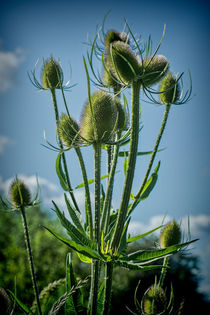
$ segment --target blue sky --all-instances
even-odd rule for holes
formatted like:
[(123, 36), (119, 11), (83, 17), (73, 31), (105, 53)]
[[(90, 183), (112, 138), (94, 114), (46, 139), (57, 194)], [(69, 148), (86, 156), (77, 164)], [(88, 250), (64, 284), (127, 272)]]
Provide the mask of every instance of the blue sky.
[[(101, 25), (104, 15), (111, 9), (105, 25), (106, 30), (112, 28), (122, 31), (125, 17), (135, 35), (141, 35), (145, 41), (150, 33), (155, 47), (160, 39), (164, 24), (166, 24), (166, 35), (160, 50), (170, 61), (171, 70), (177, 73), (185, 72), (184, 85), (189, 88), (188, 70), (191, 71), (193, 83), (193, 98), (187, 105), (172, 108), (165, 133), (160, 146), (167, 149), (157, 155), (156, 163), (161, 160), (159, 180), (150, 197), (139, 206), (134, 213), (131, 228), (138, 232), (159, 223), (164, 214), (179, 221), (182, 217), (184, 222), (190, 215), (192, 236), (200, 239), (191, 252), (200, 256), (201, 262), (201, 275), (205, 278), (201, 283), (200, 290), (210, 295), (210, 274), (207, 264), (210, 257), (209, 237), (210, 225), (210, 162), (209, 123), (210, 111), (208, 102), (209, 64), (208, 56), (209, 46), (209, 10), (208, 1), (178, 1), (174, 2), (164, 1), (107, 1), (102, 3), (82, 1), (0, 1), (0, 190), (6, 193), (11, 178), (20, 173), (32, 189), (35, 184), (35, 174), (38, 174), (41, 188), (41, 196), (45, 209), (51, 209), (51, 198), (62, 204), (62, 194), (54, 169), (56, 153), (44, 148), (43, 130), (45, 130), (49, 141), (55, 144), (55, 124), (49, 91), (37, 92), (27, 78), (27, 72), (32, 70), (38, 58), (37, 74), (38, 78), (42, 59), (51, 55), (61, 60), (66, 80), (68, 81), (71, 67), (71, 83), (78, 83), (66, 96), (72, 116), (79, 120), (83, 105), (87, 99), (85, 72), (81, 56), (86, 56), (86, 47), (87, 34), (91, 40), (95, 37), (96, 25)], [(164, 108), (142, 102), (142, 122), (144, 127), (141, 133), (139, 151), (152, 150), (160, 126)], [(68, 156), (73, 188), (81, 182), (78, 164), (72, 151)], [(133, 190), (137, 191), (144, 174), (148, 158), (138, 158)], [(89, 177), (92, 177), (92, 153), (90, 148), (84, 148)], [(113, 205), (118, 207), (123, 171), (117, 177), (117, 184)], [(83, 203), (83, 191), (76, 192), (79, 203)], [(60, 110), (65, 111), (62, 102), (59, 97)], [(118, 169), (123, 164), (119, 163)]]

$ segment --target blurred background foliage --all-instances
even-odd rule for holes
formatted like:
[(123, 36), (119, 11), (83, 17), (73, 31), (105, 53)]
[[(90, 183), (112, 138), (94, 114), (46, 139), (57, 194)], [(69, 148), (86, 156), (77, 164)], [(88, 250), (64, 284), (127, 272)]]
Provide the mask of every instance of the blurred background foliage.
[[(43, 226), (51, 227), (60, 233), (64, 233), (58, 221), (52, 213), (44, 211), (38, 207), (27, 210), (27, 215), (38, 283), (40, 292), (51, 283), (47, 290), (42, 292), (42, 307), (46, 315), (52, 305), (65, 291), (65, 259), (69, 249), (62, 243), (57, 240), (44, 229)], [(16, 290), (18, 298), (30, 307), (33, 302), (33, 290), (31, 284), (30, 272), (28, 262), (22, 226), (21, 217), (18, 212), (7, 213), (0, 211), (0, 287), (14, 291), (16, 282)], [(203, 295), (197, 291), (199, 280), (199, 259), (186, 250), (177, 254), (170, 258), (170, 269), (167, 274), (166, 281), (168, 292), (172, 281), (175, 295), (175, 301), (174, 314), (202, 314), (210, 314), (210, 303), (206, 302)], [(134, 293), (139, 280), (141, 280), (137, 295), (140, 302), (142, 296), (146, 290), (155, 280), (155, 272), (150, 272), (130, 271), (120, 268), (116, 268), (114, 272), (112, 302), (112, 307), (111, 314), (132, 314), (128, 311), (127, 307), (135, 312), (134, 297)], [(90, 271), (88, 264), (81, 263), (75, 254), (73, 254), (74, 266), (74, 270), (78, 279), (83, 279), (87, 277)], [(150, 248), (156, 246), (157, 239), (153, 237), (139, 243), (135, 243), (127, 249), (130, 251), (134, 251), (140, 248)], [(89, 284), (82, 288), (84, 295), (88, 298)], [(17, 309), (14, 314), (22, 314)]]

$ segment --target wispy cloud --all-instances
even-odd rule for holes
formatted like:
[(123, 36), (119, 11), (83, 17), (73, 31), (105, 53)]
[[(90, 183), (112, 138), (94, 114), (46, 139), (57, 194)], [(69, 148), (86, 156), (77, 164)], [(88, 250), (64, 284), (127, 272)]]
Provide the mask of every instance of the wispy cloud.
[(2, 135), (0, 135), (0, 155), (4, 153), (7, 146), (12, 144), (13, 142), (9, 137)]
[(15, 80), (15, 77), (17, 69), (24, 59), (24, 55), (22, 49), (18, 48), (17, 48), (13, 51), (6, 51), (0, 48), (0, 92), (4, 92), (10, 88), (13, 84)]

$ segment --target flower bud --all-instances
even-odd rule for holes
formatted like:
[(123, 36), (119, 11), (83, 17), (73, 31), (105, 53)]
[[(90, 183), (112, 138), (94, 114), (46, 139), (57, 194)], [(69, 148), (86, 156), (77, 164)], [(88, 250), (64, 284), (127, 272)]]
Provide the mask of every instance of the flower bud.
[(12, 314), (12, 304), (6, 291), (4, 288), (0, 288), (0, 300), (1, 314), (8, 315)]
[(11, 183), (10, 191), (11, 201), (14, 207), (26, 206), (30, 205), (31, 201), (31, 196), (29, 191), (25, 184), (17, 179), (13, 181), (12, 185)]
[(164, 291), (160, 286), (156, 285), (152, 285), (145, 293), (143, 299), (143, 306), (144, 314), (150, 315), (167, 314), (163, 311), (165, 311), (167, 307), (167, 301), (166, 296)]
[(51, 58), (45, 61), (44, 62), (43, 68), (42, 71), (42, 79), (43, 87), (46, 89), (53, 89), (60, 88), (60, 83), (62, 86), (63, 80), (63, 72), (60, 65), (56, 60), (51, 57)]
[(163, 229), (161, 232), (160, 239), (160, 244), (161, 248), (165, 248), (172, 245), (179, 244), (181, 240), (181, 231), (180, 226), (174, 219), (173, 221), (168, 223)]
[(118, 32), (114, 30), (110, 30), (106, 35), (105, 40), (105, 46), (108, 51), (109, 51), (109, 48), (110, 44), (111, 44), (116, 41), (128, 42), (128, 35), (126, 33), (122, 32)]
[(169, 72), (166, 76), (161, 83), (159, 91), (160, 92), (160, 99), (161, 103), (166, 104), (172, 104), (179, 100), (180, 94), (180, 87), (175, 77)]
[(61, 139), (66, 146), (68, 147), (72, 147), (79, 138), (79, 126), (77, 122), (71, 117), (67, 114), (64, 114), (64, 112), (61, 116), (58, 127), (58, 131)]
[(114, 103), (113, 99), (110, 94), (103, 91), (98, 91), (92, 95), (91, 99), (92, 109), (92, 113), (91, 110), (90, 104), (91, 103), (87, 102), (84, 108), (81, 125), (80, 132), (81, 130), (81, 136), (91, 143), (98, 142), (102, 142), (107, 141), (110, 137), (113, 131), (116, 121), (117, 112)]
[(116, 92), (120, 91), (121, 85), (112, 70), (111, 67), (108, 62), (107, 62), (106, 66), (108, 71), (105, 70), (104, 73), (103, 79), (105, 84), (106, 84), (107, 87), (112, 88), (113, 88), (115, 92)]
[(143, 63), (144, 67), (143, 71), (143, 84), (146, 86), (150, 86), (160, 81), (166, 74), (168, 70), (169, 65), (167, 59), (162, 55), (157, 55), (157, 56), (146, 58)]
[(108, 59), (110, 63), (112, 71), (113, 71), (118, 80), (122, 82), (122, 84), (129, 84), (133, 82), (140, 73), (141, 69), (138, 58), (137, 57), (130, 48), (131, 47), (127, 44), (123, 42), (117, 41), (118, 42), (113, 42), (110, 46), (110, 54), (108, 55)]

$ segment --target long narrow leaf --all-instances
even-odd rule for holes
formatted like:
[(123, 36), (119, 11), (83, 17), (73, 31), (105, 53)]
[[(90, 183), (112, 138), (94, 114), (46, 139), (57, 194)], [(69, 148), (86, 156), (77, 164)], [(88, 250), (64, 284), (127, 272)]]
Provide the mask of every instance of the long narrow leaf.
[(61, 153), (59, 153), (57, 158), (56, 161), (56, 172), (58, 176), (60, 183), (61, 187), (65, 190), (63, 191), (68, 191), (68, 186), (66, 182), (65, 176), (62, 168), (61, 159)]
[[(153, 151), (146, 151), (144, 152), (139, 152), (138, 151), (137, 156), (148, 155), (153, 153)], [(122, 151), (118, 153), (119, 158), (120, 157), (124, 157), (126, 154), (127, 158), (129, 154), (129, 151)], [(161, 149), (156, 152), (160, 152), (164, 150), (165, 149)]]
[(153, 189), (157, 181), (158, 177), (158, 173), (160, 165), (160, 161), (159, 161), (157, 166), (155, 170), (151, 175), (150, 177), (145, 184), (141, 194), (140, 196), (140, 200), (143, 200), (147, 198)]
[(55, 207), (56, 213), (61, 223), (66, 229), (73, 240), (80, 244), (85, 246), (89, 246), (91, 248), (96, 249), (97, 247), (96, 243), (95, 243), (88, 238), (83, 234), (69, 221), (67, 219), (65, 216), (59, 209), (55, 203), (54, 201), (53, 203)]
[(137, 235), (138, 236), (131, 237), (127, 239), (127, 243), (130, 243), (138, 240), (145, 237), (146, 236), (148, 236), (150, 234), (163, 227), (165, 225), (162, 225), (158, 226), (158, 227), (147, 232), (146, 233)]
[(65, 200), (69, 214), (72, 220), (75, 225), (81, 232), (85, 233), (84, 226), (84, 222), (80, 213), (75, 209), (73, 209), (66, 195), (67, 194), (64, 194)]
[(122, 260), (127, 261), (133, 261), (141, 263), (147, 263), (152, 261), (157, 260), (164, 257), (165, 256), (170, 255), (178, 251), (182, 248), (187, 246), (192, 243), (196, 241), (197, 240), (194, 240), (180, 244), (173, 245), (168, 247), (164, 249), (146, 250), (139, 250), (135, 252), (125, 256), (121, 258)]
[(115, 263), (116, 266), (119, 266), (127, 269), (134, 270), (149, 271), (149, 270), (160, 269), (164, 266), (160, 265), (157, 265), (143, 266), (139, 264), (131, 262), (127, 262), (119, 260), (116, 260)]
[[(83, 181), (82, 183), (75, 187), (75, 189), (81, 188), (84, 187), (84, 186), (85, 185)], [(100, 177), (101, 180), (106, 178), (109, 177), (109, 174), (107, 174)], [(90, 179), (89, 181), (88, 179), (88, 184), (91, 184), (95, 182), (95, 179)], [(118, 171), (116, 172), (115, 173), (115, 174), (120, 172)]]
[(90, 248), (91, 247), (81, 245), (72, 240), (67, 239), (59, 234), (53, 231), (46, 227), (43, 227), (47, 230), (59, 240), (61, 241), (68, 246), (74, 250), (90, 258), (94, 259), (101, 260), (101, 257), (98, 252)]
[(11, 296), (22, 310), (23, 311), (25, 312), (23, 313), (29, 314), (33, 314), (30, 309), (30, 308), (26, 306), (23, 302), (21, 302), (13, 292), (8, 289), (7, 291), (8, 291)]

